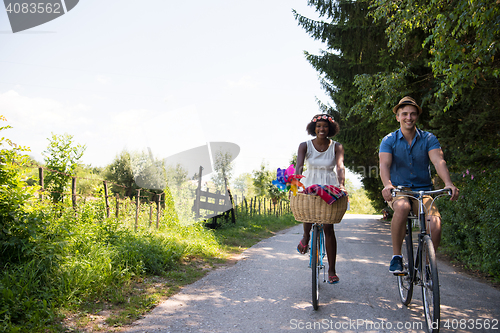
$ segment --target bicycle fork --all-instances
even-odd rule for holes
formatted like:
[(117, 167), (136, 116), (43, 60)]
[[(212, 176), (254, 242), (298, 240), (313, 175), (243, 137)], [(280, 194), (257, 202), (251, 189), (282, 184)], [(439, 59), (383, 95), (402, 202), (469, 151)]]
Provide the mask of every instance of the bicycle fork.
[(320, 232), (319, 236), (320, 249), (320, 253), (318, 254), (319, 258), (319, 262), (320, 270), (324, 271), (323, 272), (323, 282), (326, 282), (326, 271), (324, 262), (324, 258), (326, 254), (326, 250), (324, 238), (324, 232)]

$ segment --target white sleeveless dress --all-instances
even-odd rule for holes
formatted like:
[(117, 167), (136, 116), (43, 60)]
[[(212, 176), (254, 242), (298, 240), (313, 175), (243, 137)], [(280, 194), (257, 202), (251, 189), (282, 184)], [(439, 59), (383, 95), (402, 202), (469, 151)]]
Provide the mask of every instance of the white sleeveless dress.
[(306, 170), (304, 173), (305, 178), (302, 178), (301, 181), (307, 189), (307, 187), (315, 184), (324, 185), (330, 185), (339, 186), (337, 175), (335, 171), (336, 166), (335, 149), (336, 142), (332, 141), (330, 145), (326, 151), (322, 152), (317, 151), (312, 142), (312, 140), (306, 141), (307, 147), (307, 151), (305, 156)]

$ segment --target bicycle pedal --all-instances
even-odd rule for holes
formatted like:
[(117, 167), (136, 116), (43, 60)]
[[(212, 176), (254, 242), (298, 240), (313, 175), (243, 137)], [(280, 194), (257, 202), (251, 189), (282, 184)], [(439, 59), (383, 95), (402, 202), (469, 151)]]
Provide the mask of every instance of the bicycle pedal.
[(401, 272), (397, 273), (393, 273), (394, 276), (404, 276), (408, 275), (408, 272)]

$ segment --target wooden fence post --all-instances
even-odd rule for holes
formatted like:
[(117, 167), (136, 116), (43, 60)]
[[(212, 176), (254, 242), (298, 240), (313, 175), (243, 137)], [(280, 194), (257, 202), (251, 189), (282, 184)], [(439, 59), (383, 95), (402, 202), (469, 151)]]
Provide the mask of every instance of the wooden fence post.
[(107, 182), (105, 181), (103, 181), (104, 189), (105, 202), (106, 208), (106, 215), (108, 219), (110, 216), (110, 210), (108, 196), (108, 191)]
[(43, 200), (44, 198), (43, 191), (44, 193), (44, 175), (43, 168), (41, 167), (39, 167), (39, 184), (41, 188), (40, 193), (40, 200)]
[(160, 210), (160, 199), (162, 194), (161, 192), (158, 196), (157, 194), (157, 214), (156, 225), (156, 229), (160, 228), (159, 227)]
[(139, 205), (140, 207), (140, 189), (137, 189), (137, 193), (136, 208), (135, 225), (135, 231), (137, 231), (138, 225)]
[(117, 192), (116, 197), (116, 210), (115, 215), (117, 219), (119, 216), (119, 195)]
[(77, 207), (76, 190), (76, 177), (72, 177), (72, 200), (73, 208), (76, 212)]
[(150, 207), (149, 216), (149, 227), (151, 227), (152, 221), (152, 209), (153, 211), (152, 201), (149, 201), (149, 209)]

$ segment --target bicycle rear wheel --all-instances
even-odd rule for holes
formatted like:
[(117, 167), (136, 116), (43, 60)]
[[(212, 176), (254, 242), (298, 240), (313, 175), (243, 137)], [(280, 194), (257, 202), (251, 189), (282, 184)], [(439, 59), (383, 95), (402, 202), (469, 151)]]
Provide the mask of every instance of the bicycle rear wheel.
[(320, 260), (319, 256), (320, 236), (320, 230), (318, 226), (314, 224), (312, 233), (311, 252), (311, 259), (312, 281), (312, 302), (314, 310), (318, 310), (319, 300), (319, 280)]
[(434, 248), (430, 236), (426, 235), (423, 239), (422, 248), (422, 253), (420, 274), (422, 289), (422, 294), (425, 318), (428, 332), (436, 333), (439, 332), (440, 318), (440, 298), (438, 274)]
[[(413, 290), (414, 261), (411, 228), (409, 231), (407, 228), (407, 233), (404, 239), (402, 247), (403, 267), (405, 274), (397, 276), (398, 285), (399, 293), (401, 301), (404, 305), (408, 305), (411, 302)], [(411, 227), (411, 223), (409, 223), (409, 227)]]

